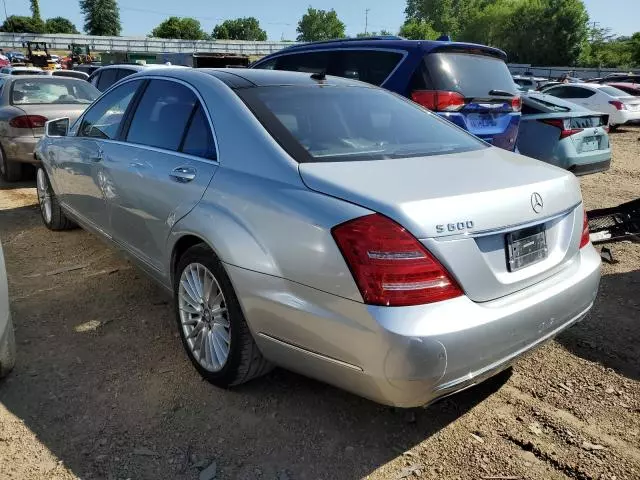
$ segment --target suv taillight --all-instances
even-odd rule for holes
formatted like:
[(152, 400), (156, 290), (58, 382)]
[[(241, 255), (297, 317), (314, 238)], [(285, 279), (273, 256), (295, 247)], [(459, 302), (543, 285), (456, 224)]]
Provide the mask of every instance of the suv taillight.
[(461, 296), (462, 292), (459, 286), (446, 270), (426, 249), (416, 238), (395, 222), (379, 214), (373, 214), (342, 223), (332, 229), (333, 236), (347, 263), (351, 270), (365, 303), (372, 305), (393, 306), (406, 306), (433, 303)]
[(542, 123), (553, 126), (560, 129), (560, 140), (581, 132), (585, 129), (579, 128), (571, 128), (571, 119), (543, 119), (538, 121)]
[(16, 128), (42, 128), (48, 120), (47, 118), (40, 115), (23, 115), (12, 118), (9, 122), (9, 126)]
[(588, 219), (586, 211), (584, 211), (583, 222), (583, 227), (581, 237), (580, 246), (579, 248), (581, 249), (589, 244), (590, 240), (590, 235)]
[(465, 99), (460, 93), (448, 91), (424, 90), (416, 90), (411, 93), (411, 99), (420, 105), (430, 110), (438, 112), (448, 112), (460, 110), (465, 104)]

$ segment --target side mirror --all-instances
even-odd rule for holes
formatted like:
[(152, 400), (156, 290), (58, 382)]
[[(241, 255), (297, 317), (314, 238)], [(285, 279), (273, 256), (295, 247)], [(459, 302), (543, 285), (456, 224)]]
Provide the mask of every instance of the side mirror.
[(45, 124), (45, 135), (48, 137), (63, 137), (67, 136), (69, 128), (70, 122), (70, 118), (61, 118), (48, 121)]

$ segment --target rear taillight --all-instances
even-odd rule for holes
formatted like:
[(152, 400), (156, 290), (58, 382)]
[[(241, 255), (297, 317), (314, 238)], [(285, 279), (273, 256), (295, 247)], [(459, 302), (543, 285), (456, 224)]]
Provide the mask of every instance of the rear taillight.
[(411, 98), (413, 101), (430, 110), (438, 112), (457, 111), (464, 107), (465, 103), (465, 99), (460, 93), (447, 91), (423, 90), (416, 90), (411, 93)]
[(518, 97), (514, 97), (511, 102), (512, 110), (515, 112), (520, 112), (522, 107), (522, 101), (521, 97), (517, 96)]
[(624, 103), (620, 101), (616, 100), (609, 101), (609, 103), (614, 106), (617, 110), (626, 110), (626, 107)]
[(445, 269), (426, 249), (418, 240), (397, 223), (379, 214), (373, 214), (349, 221), (333, 228), (332, 234), (347, 263), (351, 270), (365, 303), (372, 305), (393, 306), (405, 306), (434, 303), (463, 295), (461, 289)]
[(590, 241), (590, 236), (588, 218), (586, 212), (584, 210), (583, 225), (581, 238), (580, 245), (580, 249), (588, 245)]
[(560, 130), (560, 139), (563, 139), (583, 131), (583, 128), (571, 128), (571, 119), (543, 119), (539, 121), (545, 124), (553, 126)]
[(10, 126), (16, 128), (43, 128), (48, 120), (47, 118), (39, 115), (23, 115), (12, 118), (9, 122)]

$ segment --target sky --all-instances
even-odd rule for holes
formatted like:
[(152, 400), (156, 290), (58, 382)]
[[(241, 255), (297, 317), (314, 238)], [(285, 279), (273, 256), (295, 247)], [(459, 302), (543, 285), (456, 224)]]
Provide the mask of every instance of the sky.
[[(152, 29), (169, 16), (190, 16), (199, 19), (205, 31), (211, 32), (215, 25), (227, 19), (250, 16), (257, 17), (270, 40), (295, 40), (297, 23), (310, 5), (315, 8), (328, 10), (334, 8), (346, 26), (348, 36), (365, 31), (365, 12), (368, 8), (368, 32), (384, 29), (396, 33), (403, 21), (405, 0), (243, 0), (235, 1), (223, 0), (119, 0), (121, 22), (124, 36), (147, 36)], [(629, 35), (640, 29), (640, 0), (584, 0), (592, 21), (598, 22), (603, 27), (609, 27), (617, 35)], [(43, 18), (58, 16), (68, 17), (82, 32), (83, 20), (79, 10), (78, 0), (39, 0)], [(29, 0), (0, 0), (5, 3), (8, 15), (30, 15)], [(0, 10), (0, 17), (5, 12)]]

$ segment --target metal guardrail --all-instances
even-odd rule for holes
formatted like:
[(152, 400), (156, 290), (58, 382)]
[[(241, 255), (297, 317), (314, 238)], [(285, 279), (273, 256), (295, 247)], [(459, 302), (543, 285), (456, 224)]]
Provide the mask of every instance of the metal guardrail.
[(21, 48), (24, 41), (46, 42), (51, 50), (68, 50), (68, 46), (73, 43), (89, 45), (92, 51), (99, 52), (180, 53), (186, 52), (229, 53), (261, 56), (269, 54), (291, 45), (291, 42), (270, 42), (225, 40), (205, 41), (195, 41), (137, 37), (118, 37), (60, 34), (37, 34), (0, 32), (0, 47), (6, 50)]

